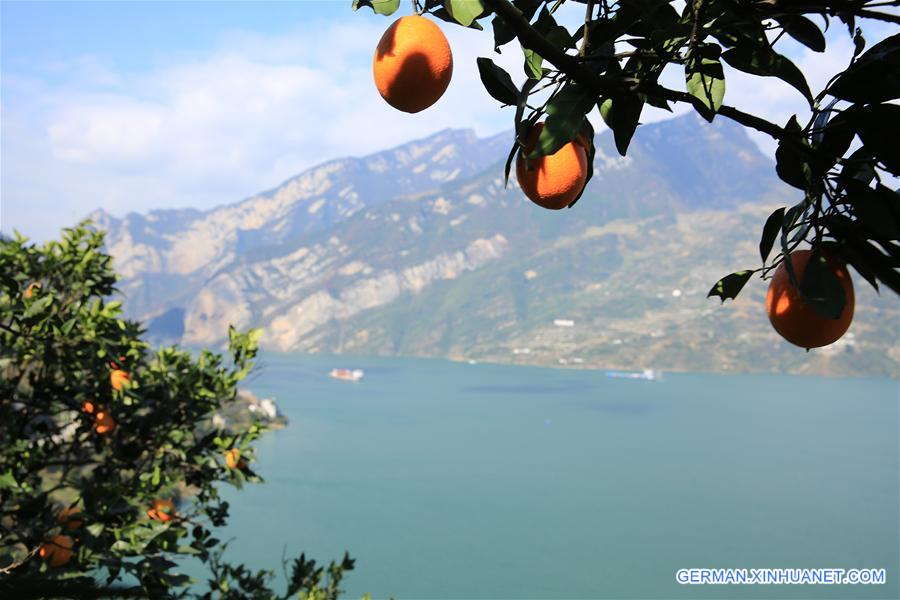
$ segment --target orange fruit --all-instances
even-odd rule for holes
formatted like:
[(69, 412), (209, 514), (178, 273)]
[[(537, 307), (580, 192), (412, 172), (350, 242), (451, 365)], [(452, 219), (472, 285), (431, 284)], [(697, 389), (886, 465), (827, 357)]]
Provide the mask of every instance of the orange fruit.
[(25, 290), (23, 294), (24, 298), (31, 298), (33, 294), (35, 289), (39, 289), (43, 286), (38, 282), (33, 282), (28, 285)]
[(99, 434), (103, 435), (112, 432), (116, 426), (116, 422), (107, 410), (101, 410), (96, 413), (94, 427), (95, 431)]
[(72, 558), (74, 542), (71, 537), (64, 535), (55, 535), (41, 545), (39, 549), (39, 556), (44, 560), (52, 567), (59, 567), (64, 565)]
[(533, 159), (529, 159), (525, 156), (534, 150), (543, 127), (543, 123), (538, 123), (531, 129), (526, 137), (523, 148), (519, 151), (516, 162), (516, 171), (517, 179), (522, 190), (529, 199), (540, 206), (548, 209), (559, 210), (569, 205), (580, 194), (586, 183), (588, 164), (588, 142), (583, 135), (562, 147), (554, 154)]
[(60, 525), (68, 529), (72, 529), (72, 530), (80, 528), (84, 523), (83, 518), (76, 517), (81, 511), (80, 507), (75, 506), (62, 509), (57, 515), (57, 519)]
[(121, 369), (113, 369), (110, 373), (110, 381), (114, 390), (121, 391), (126, 383), (131, 379), (129, 373)]
[(171, 500), (163, 499), (157, 499), (153, 501), (153, 508), (148, 510), (147, 513), (151, 519), (158, 520), (165, 523), (170, 521), (176, 516), (176, 510), (174, 504)]
[(242, 461), (240, 459), (240, 450), (236, 448), (232, 448), (226, 452), (226, 464), (229, 469), (233, 469), (237, 468)]
[(88, 400), (83, 403), (82, 408), (85, 413), (89, 414), (93, 414), (97, 408), (92, 400)]
[(421, 16), (405, 16), (390, 25), (378, 43), (373, 62), (374, 81), (381, 96), (394, 108), (409, 113), (417, 113), (434, 104), (445, 92), (451, 80), (453, 67), (452, 53), (448, 41), (439, 27), (429, 19)]
[[(853, 318), (855, 301), (852, 279), (845, 265), (835, 258), (826, 255), (826, 264), (831, 268), (844, 290), (846, 302), (839, 319), (830, 319), (820, 315), (802, 298), (798, 289), (790, 282), (788, 273), (783, 262), (776, 270), (771, 280), (766, 299), (766, 309), (771, 323), (777, 332), (788, 341), (798, 346), (809, 349), (830, 345), (842, 337), (849, 327)], [(797, 279), (801, 282), (806, 268), (812, 254), (811, 250), (800, 250), (790, 253), (790, 259)]]

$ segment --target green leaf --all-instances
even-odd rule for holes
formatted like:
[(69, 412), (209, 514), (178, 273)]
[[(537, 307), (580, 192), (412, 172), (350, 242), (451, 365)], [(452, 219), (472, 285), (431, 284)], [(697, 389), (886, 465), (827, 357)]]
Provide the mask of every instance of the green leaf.
[(727, 275), (718, 281), (710, 290), (707, 297), (718, 296), (724, 304), (725, 299), (735, 299), (755, 271), (749, 270), (744, 270)]
[(869, 151), (893, 173), (900, 173), (900, 106), (893, 104), (879, 104), (868, 106), (858, 111), (855, 120), (858, 134), (864, 145)]
[(587, 174), (585, 184), (579, 193), (566, 208), (571, 208), (580, 200), (587, 188), (587, 183), (591, 181), (594, 172), (593, 167), (596, 152), (596, 148), (594, 142), (595, 134), (594, 129), (588, 118), (584, 118), (582, 122), (581, 130), (579, 134), (589, 141), (587, 157)]
[(457, 22), (466, 27), (470, 26), (476, 18), (484, 12), (484, 7), (481, 0), (444, 0), (444, 7)]
[(355, 11), (362, 7), (371, 7), (375, 13), (387, 16), (392, 14), (400, 7), (400, 0), (353, 0), (351, 9)]
[(810, 258), (803, 275), (799, 289), (804, 298), (817, 313), (826, 318), (833, 319), (839, 319), (847, 301), (843, 287), (832, 269), (818, 250), (815, 250)]
[(507, 187), (512, 164), (514, 158), (520, 149), (518, 142), (514, 142), (506, 160), (504, 170), (504, 187)]
[(31, 304), (26, 310), (23, 315), (23, 318), (28, 319), (45, 311), (49, 307), (53, 300), (53, 293), (48, 293), (43, 295), (36, 301)]
[(10, 489), (18, 487), (18, 484), (11, 470), (9, 470), (4, 473), (0, 474), (0, 489)]
[(776, 52), (765, 42), (754, 46), (748, 44), (734, 47), (722, 53), (721, 58), (731, 66), (744, 72), (759, 76), (771, 76), (779, 78), (789, 84), (802, 93), (809, 103), (813, 104), (813, 98), (807, 82), (802, 72), (787, 58)]
[(823, 164), (824, 170), (830, 169), (844, 154), (849, 148), (855, 135), (855, 130), (849, 117), (853, 114), (849, 111), (845, 111), (824, 123), (819, 122), (818, 117), (815, 127), (820, 130), (812, 136), (818, 150), (829, 157), (828, 164)]
[(617, 150), (621, 155), (625, 156), (632, 137), (637, 127), (644, 102), (638, 95), (622, 95), (603, 100), (599, 106), (601, 115), (605, 123), (612, 129)]
[(535, 30), (543, 36), (548, 41), (552, 44), (564, 50), (574, 47), (573, 39), (566, 28), (558, 24), (545, 5), (541, 11), (534, 25)]
[(871, 182), (875, 177), (875, 171), (870, 163), (871, 155), (869, 149), (864, 146), (850, 154), (849, 158), (842, 167), (841, 171), (838, 176), (839, 183), (845, 188), (854, 181), (861, 181), (867, 184)]
[(768, 218), (764, 226), (759, 246), (762, 262), (765, 263), (770, 253), (782, 225), (784, 219), (785, 207), (781, 207), (772, 213)]
[(848, 181), (846, 202), (851, 205), (858, 224), (862, 226), (867, 237), (880, 241), (887, 241), (900, 239), (900, 195), (879, 183), (874, 189), (859, 180)]
[(835, 97), (852, 102), (863, 103), (878, 103), (900, 98), (900, 34), (896, 34), (876, 44), (863, 54), (828, 88), (828, 92)]
[(77, 321), (77, 317), (73, 317), (65, 322), (62, 327), (61, 331), (63, 335), (69, 335), (71, 332)]
[(857, 27), (854, 34), (853, 33), (854, 51), (853, 56), (855, 57), (859, 55), (864, 50), (866, 42), (861, 29)]
[(781, 179), (790, 185), (802, 190), (806, 190), (808, 183), (806, 173), (804, 157), (792, 144), (780, 143), (776, 150), (775, 156), (776, 160), (776, 172)]
[(543, 0), (513, 0), (513, 4), (523, 15), (530, 23), (535, 13), (543, 4)]
[(515, 32), (500, 15), (496, 15), (492, 21), (495, 48), (495, 52), (500, 53), (499, 48), (515, 39)]
[(524, 47), (522, 47), (525, 58), (524, 69), (526, 75), (532, 79), (540, 79), (543, 75), (543, 71), (542, 67), (543, 59), (540, 55), (535, 52)]
[(495, 64), (490, 58), (480, 57), (476, 60), (479, 71), (480, 77), (485, 88), (492, 97), (506, 105), (517, 105), (519, 98), (519, 93), (510, 76), (505, 70)]
[(796, 134), (790, 141), (784, 139), (780, 141), (775, 153), (776, 163), (776, 172), (783, 181), (799, 189), (806, 190), (808, 185), (810, 171), (807, 162), (808, 156), (797, 146), (804, 143), (795, 114), (788, 122), (785, 127), (787, 131)]
[(775, 19), (786, 33), (815, 52), (823, 52), (826, 47), (825, 37), (819, 27), (809, 19), (800, 15), (786, 15)]
[(255, 348), (259, 341), (262, 337), (264, 333), (264, 328), (255, 328), (248, 330), (247, 335), (249, 340), (252, 347)]
[(546, 109), (547, 117), (535, 148), (528, 157), (533, 158), (553, 154), (576, 137), (581, 129), (586, 113), (592, 108), (594, 97), (590, 91), (574, 82), (568, 82), (549, 102)]
[(529, 122), (523, 122), (524, 113), (529, 95), (531, 91), (537, 84), (538, 80), (528, 78), (523, 84), (516, 106), (516, 111), (514, 116), (515, 130), (515, 141), (506, 162), (505, 169), (505, 180), (504, 187), (508, 185), (509, 175), (513, 159), (516, 155), (522, 146), (521, 142), (530, 130), (536, 120)]
[(723, 102), (726, 87), (724, 73), (719, 57), (722, 49), (716, 44), (700, 44), (685, 65), (685, 72), (687, 91), (702, 102), (707, 110), (697, 110), (706, 120), (711, 121)]

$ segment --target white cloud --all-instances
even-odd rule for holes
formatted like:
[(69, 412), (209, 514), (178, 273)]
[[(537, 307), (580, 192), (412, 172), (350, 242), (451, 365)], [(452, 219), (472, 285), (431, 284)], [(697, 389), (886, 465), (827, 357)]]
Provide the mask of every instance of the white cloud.
[[(15, 228), (40, 238), (55, 235), (58, 229), (100, 206), (115, 214), (176, 206), (208, 207), (237, 200), (273, 186), (304, 169), (331, 158), (371, 153), (447, 127), (473, 127), (481, 136), (512, 128), (512, 109), (503, 109), (483, 91), (474, 59), (489, 55), (522, 82), (522, 56), (516, 43), (507, 44), (502, 55), (494, 54), (489, 22), (485, 33), (444, 25), (454, 53), (454, 77), (446, 94), (433, 108), (413, 116), (395, 111), (380, 98), (371, 79), (372, 52), (390, 19), (361, 15), (325, 26), (303, 26), (277, 38), (244, 31), (225, 32), (216, 48), (202, 55), (177, 56), (139, 73), (116, 70), (95, 57), (76, 57), (50, 65), (50, 70), (67, 76), (52, 85), (35, 76), (4, 74), (3, 127), (2, 227), (5, 232)], [(729, 70), (726, 102), (781, 123), (805, 104), (796, 92), (778, 80), (752, 77)], [(844, 30), (834, 26), (829, 36), (830, 51), (823, 55), (791, 48), (815, 92), (845, 63), (851, 45)], [(668, 85), (683, 87), (683, 74), (674, 68), (664, 76)], [(648, 108), (642, 120), (646, 122), (669, 117), (668, 113)]]
[(37, 79), (3, 78), (13, 102), (4, 103), (3, 230), (17, 228), (40, 237), (52, 236), (60, 227), (100, 206), (116, 214), (168, 206), (207, 207), (252, 195), (329, 158), (370, 153), (432, 133), (444, 127), (474, 127), (482, 136), (510, 128), (512, 116), (483, 92), (475, 63), (476, 55), (492, 55), (512, 70), (521, 71), (521, 54), (508, 50), (503, 58), (493, 54), (491, 35), (445, 26), (454, 52), (454, 78), (445, 96), (432, 108), (415, 116), (397, 112), (380, 99), (372, 81), (371, 63), (375, 45), (390, 19), (363, 19), (339, 22), (325, 29), (300, 30), (275, 38), (244, 32), (225, 33), (218, 49), (205, 55), (159, 65), (152, 70), (138, 73), (116, 72), (93, 57), (75, 57), (66, 84), (51, 86)]

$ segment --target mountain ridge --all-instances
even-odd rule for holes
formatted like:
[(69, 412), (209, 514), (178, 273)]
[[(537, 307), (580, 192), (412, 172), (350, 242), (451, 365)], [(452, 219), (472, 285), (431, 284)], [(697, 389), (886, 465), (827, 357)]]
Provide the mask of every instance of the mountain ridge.
[[(157, 339), (200, 345), (221, 344), (228, 325), (264, 328), (263, 346), (279, 350), (437, 356), (496, 361), (628, 368), (659, 367), (702, 370), (777, 370), (842, 373), (864, 372), (896, 375), (896, 337), (872, 324), (889, 317), (896, 304), (880, 300), (861, 306), (855, 330), (868, 336), (800, 360), (745, 303), (760, 300), (758, 287), (751, 286), (739, 302), (716, 310), (704, 294), (720, 275), (758, 263), (754, 239), (771, 207), (793, 203), (795, 192), (777, 181), (771, 160), (762, 155), (739, 126), (720, 120), (710, 125), (691, 115), (639, 127), (627, 157), (618, 156), (608, 131), (596, 137), (595, 176), (575, 208), (556, 212), (539, 209), (523, 197), (513, 177), (504, 188), (502, 160), (512, 142), (511, 132), (480, 140), (469, 130), (447, 130), (368, 157), (323, 162), (342, 168), (313, 168), (264, 193), (242, 200), (239, 218), (225, 206), (210, 211), (222, 231), (194, 227), (194, 245), (219, 247), (194, 260), (190, 270), (169, 269), (182, 233), (164, 229), (168, 220), (109, 222), (112, 255), (127, 262), (122, 284), (131, 316), (144, 320)], [(279, 196), (294, 209), (268, 219), (271, 199)], [(552, 324), (557, 317), (577, 323), (565, 331)], [(732, 340), (706, 334), (714, 328), (732, 333)], [(148, 229), (144, 237), (129, 235), (135, 224)], [(349, 184), (358, 196), (351, 202), (341, 193)], [(290, 186), (305, 177), (306, 193)], [(143, 249), (156, 240), (163, 240), (163, 248)], [(315, 216), (327, 208), (333, 211), (328, 219)]]

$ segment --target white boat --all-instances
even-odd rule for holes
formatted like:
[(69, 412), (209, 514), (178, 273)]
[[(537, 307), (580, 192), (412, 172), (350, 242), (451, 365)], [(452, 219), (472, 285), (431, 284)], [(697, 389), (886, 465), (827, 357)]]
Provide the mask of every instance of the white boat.
[(363, 378), (364, 374), (363, 370), (357, 369), (352, 370), (340, 368), (335, 368), (330, 371), (329, 375), (333, 378), (348, 381), (357, 381)]
[(650, 369), (645, 369), (642, 371), (607, 371), (605, 376), (613, 378), (621, 378), (643, 380), (653, 381), (661, 379), (662, 375), (661, 371)]

